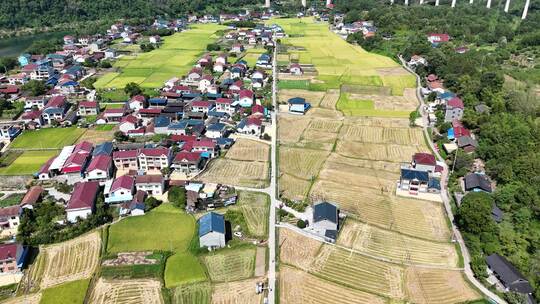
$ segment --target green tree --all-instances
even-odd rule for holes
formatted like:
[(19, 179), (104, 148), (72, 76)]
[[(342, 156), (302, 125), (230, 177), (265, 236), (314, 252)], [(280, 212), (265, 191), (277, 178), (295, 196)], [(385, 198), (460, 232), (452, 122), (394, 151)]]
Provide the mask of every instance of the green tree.
[(493, 200), (489, 194), (482, 192), (471, 192), (466, 194), (456, 214), (457, 223), (462, 231), (474, 234), (479, 234), (483, 232), (494, 232), (496, 228), (495, 223), (491, 216), (491, 212), (493, 205)]
[(136, 96), (134, 95), (139, 95), (143, 93), (143, 91), (139, 85), (140, 84), (138, 84), (134, 82), (127, 83), (124, 89), (125, 90), (123, 91), (131, 97)]
[(22, 86), (23, 91), (24, 90), (29, 92), (31, 96), (38, 96), (42, 95), (46, 93), (47, 89), (44, 82), (42, 81), (35, 80), (31, 80)]
[(182, 209), (186, 208), (187, 199), (186, 195), (186, 191), (184, 187), (174, 186), (169, 189), (168, 194), (168, 200), (174, 205)]

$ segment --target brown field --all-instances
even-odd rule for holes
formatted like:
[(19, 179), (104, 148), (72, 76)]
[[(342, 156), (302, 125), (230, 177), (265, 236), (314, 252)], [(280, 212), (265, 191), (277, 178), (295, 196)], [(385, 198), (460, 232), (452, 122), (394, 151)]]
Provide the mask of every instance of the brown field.
[(256, 249), (254, 248), (247, 248), (245, 249), (231, 250), (219, 252), (219, 251), (207, 254), (201, 257), (201, 259), (206, 266), (211, 281), (216, 282), (227, 282), (245, 279), (252, 277), (254, 272)]
[(344, 119), (344, 123), (347, 125), (365, 126), (376, 127), (399, 128), (409, 128), (409, 119), (399, 118), (390, 118), (368, 117), (360, 117), (348, 116)]
[(341, 231), (337, 243), (340, 245), (375, 256), (383, 257), (397, 263), (451, 267), (456, 267), (458, 262), (458, 257), (453, 244), (428, 241), (405, 236), (395, 232), (378, 228), (367, 224), (348, 219)]
[(340, 96), (340, 94), (339, 90), (335, 89), (330, 89), (332, 90), (328, 90), (322, 99), (319, 106), (323, 108), (331, 109), (335, 109), (337, 103)]
[(281, 262), (297, 267), (306, 271), (309, 271), (322, 245), (322, 243), (313, 239), (305, 237), (288, 229), (279, 229), (279, 242), (280, 258)]
[(356, 141), (366, 143), (375, 143), (405, 145), (424, 145), (425, 143), (421, 129), (403, 128), (395, 128), (371, 126), (349, 125), (345, 125), (341, 130), (340, 137), (349, 141)]
[(161, 285), (159, 281), (151, 279), (115, 280), (107, 280), (100, 278), (95, 285), (90, 298), (90, 303), (97, 304), (136, 304), (140, 303), (151, 304), (159, 304), (164, 303), (161, 293)]
[(286, 266), (279, 269), (280, 296), (280, 303), (289, 304), (303, 303), (318, 304), (333, 304), (348, 303), (359, 304), (363, 303), (378, 304), (382, 304), (386, 303), (386, 299), (369, 293), (345, 287), (323, 280), (302, 271)]
[(278, 138), (281, 143), (295, 143), (299, 141), (304, 131), (308, 126), (311, 120), (303, 116), (293, 115), (280, 115), (278, 122)]
[(260, 279), (248, 279), (250, 280), (239, 281), (227, 283), (222, 283), (214, 285), (211, 304), (253, 304), (262, 303), (263, 299), (263, 294), (256, 295), (255, 291), (255, 287), (256, 283), (260, 281)]
[(111, 141), (114, 137), (115, 130), (109, 131), (101, 131), (90, 129), (89, 129), (79, 138), (78, 142), (84, 141), (88, 141), (94, 144), (99, 144), (107, 141)]
[(306, 129), (303, 134), (300, 144), (315, 144), (315, 149), (318, 149), (330, 151), (334, 145), (336, 141), (338, 134), (310, 129)]
[(314, 107), (316, 108), (312, 108), (306, 113), (306, 117), (316, 118), (331, 119), (341, 119), (344, 117), (342, 113), (336, 110), (323, 108), (318, 108)]
[(348, 141), (338, 141), (336, 152), (344, 156), (348, 157), (372, 160), (380, 160), (392, 162), (393, 161), (399, 163), (409, 161), (414, 153), (421, 152), (427, 152), (427, 148), (407, 145), (384, 144), (372, 143), (363, 143)]
[(309, 180), (317, 176), (318, 173), (329, 153), (325, 151), (301, 149), (282, 146), (279, 150), (280, 166), (280, 171), (302, 179)]
[(357, 159), (345, 157), (340, 155), (336, 153), (331, 153), (328, 159), (327, 158), (327, 163), (332, 164), (340, 164), (348, 166), (358, 167), (363, 168), (376, 170), (380, 174), (383, 170), (385, 174), (387, 173), (392, 173), (399, 174), (400, 171), (398, 166), (393, 162), (383, 161), (377, 161), (361, 159)]
[(404, 293), (402, 284), (404, 272), (402, 267), (373, 259), (342, 249), (329, 245), (325, 245), (317, 257), (313, 265), (311, 272), (324, 279), (331, 281), (339, 282), (343, 285), (357, 289), (372, 292), (381, 295), (398, 299), (403, 299)]
[(456, 271), (437, 269), (429, 269), (417, 267), (408, 267), (405, 272), (407, 284), (406, 293), (409, 300), (415, 303), (423, 304), (426, 303), (441, 303), (439, 304), (462, 303), (481, 298), (477, 292), (469, 286), (461, 271)]
[(37, 294), (32, 294), (21, 296), (14, 298), (10, 298), (5, 300), (0, 303), (4, 304), (22, 304), (20, 303), (27, 304), (39, 304), (41, 299), (42, 295), (41, 293), (35, 293)]
[(324, 92), (310, 91), (306, 90), (290, 89), (285, 90), (279, 90), (278, 95), (278, 99), (280, 103), (287, 103), (290, 98), (299, 97), (303, 98), (313, 106), (318, 106), (322, 98), (323, 98), (325, 94)]
[(404, 110), (408, 110), (412, 111), (417, 108), (418, 104), (415, 94), (415, 89), (405, 89), (402, 96), (385, 95), (369, 94), (357, 94), (353, 93), (349, 95), (349, 98), (353, 100), (370, 100), (374, 102), (374, 108), (381, 110), (393, 110), (397, 111)]
[(360, 167), (339, 163), (327, 161), (319, 174), (319, 179), (339, 183), (366, 188), (372, 188), (379, 194), (382, 188), (386, 192), (391, 192), (393, 189), (397, 180), (399, 179), (399, 175), (395, 173), (386, 171), (382, 171), (375, 169)]
[(382, 76), (399, 76), (410, 75), (410, 73), (408, 71), (401, 67), (389, 67), (387, 68), (380, 68), (376, 69), (377, 73), (378, 74)]
[(291, 175), (285, 174), (281, 174), (279, 178), (279, 192), (281, 196), (294, 200), (304, 200), (308, 193), (311, 184), (309, 181), (297, 178)]
[(210, 166), (197, 178), (205, 182), (218, 183), (240, 186), (262, 188), (266, 187), (269, 183), (269, 162), (240, 161), (236, 160), (220, 158), (212, 161)]
[(40, 287), (44, 289), (51, 286), (61, 284), (66, 282), (90, 278), (98, 266), (101, 246), (101, 239), (98, 232), (94, 232), (62, 243), (42, 247), (36, 263), (41, 265), (43, 273), (42, 275)]
[(265, 162), (269, 161), (270, 145), (258, 141), (240, 138), (239, 138), (227, 153), (226, 152), (225, 158), (236, 160), (249, 161), (256, 161)]
[(314, 130), (328, 132), (335, 133), (339, 132), (340, 129), (342, 125), (342, 121), (328, 120), (319, 119), (317, 120), (312, 120), (307, 129)]
[(310, 195), (312, 197), (322, 198), (333, 202), (337, 202), (342, 210), (352, 213), (364, 222), (384, 228), (397, 231), (405, 234), (431, 240), (440, 240), (445, 241), (450, 238), (450, 232), (445, 220), (445, 215), (441, 204), (413, 199), (399, 198), (373, 189), (354, 186), (322, 180), (318, 180), (313, 186)]

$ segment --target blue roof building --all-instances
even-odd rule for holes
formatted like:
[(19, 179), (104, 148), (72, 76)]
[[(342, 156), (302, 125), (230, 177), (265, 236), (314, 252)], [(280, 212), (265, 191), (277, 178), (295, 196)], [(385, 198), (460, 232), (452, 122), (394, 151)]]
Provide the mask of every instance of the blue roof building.
[(198, 231), (200, 247), (217, 248), (221, 248), (225, 246), (225, 232), (226, 234), (225, 221), (224, 216), (218, 213), (210, 212), (201, 217), (198, 221), (199, 227)]
[(104, 143), (97, 145), (96, 146), (93, 151), (92, 154), (94, 156), (103, 155), (107, 155), (112, 156), (113, 146), (112, 142), (104, 142)]
[(295, 97), (288, 100), (289, 112), (295, 114), (299, 114), (304, 115), (306, 111), (310, 108), (311, 104), (307, 103), (305, 99), (300, 97)]

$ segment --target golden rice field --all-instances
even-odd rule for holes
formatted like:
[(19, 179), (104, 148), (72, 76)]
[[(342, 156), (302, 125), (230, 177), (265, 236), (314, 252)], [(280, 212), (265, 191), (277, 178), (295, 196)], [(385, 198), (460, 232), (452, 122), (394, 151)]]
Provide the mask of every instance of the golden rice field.
[(279, 185), (279, 192), (281, 196), (294, 200), (303, 200), (308, 194), (311, 185), (310, 181), (298, 178), (288, 174), (281, 173), (278, 181)]
[(340, 137), (349, 141), (352, 141), (366, 143), (378, 143), (389, 144), (404, 145), (421, 146), (425, 144), (423, 134), (421, 129), (405, 128), (402, 127), (398, 128), (381, 127), (356, 125), (344, 125), (340, 133)]
[(305, 271), (309, 271), (317, 255), (321, 248), (322, 243), (316, 240), (309, 238), (303, 236), (288, 229), (279, 229), (279, 243), (280, 261), (283, 263), (294, 266)]
[(325, 94), (324, 92), (311, 91), (295, 89), (283, 89), (278, 91), (278, 101), (283, 104), (287, 103), (289, 99), (297, 97), (303, 98), (309, 103), (313, 106), (318, 106)]
[(451, 242), (446, 243), (442, 243), (423, 240), (405, 236), (395, 232), (378, 228), (367, 224), (348, 219), (341, 231), (338, 239), (337, 244), (371, 255), (391, 260), (391, 262), (409, 264), (450, 267), (458, 267), (458, 257), (454, 246)]
[(247, 279), (249, 280), (238, 281), (226, 283), (220, 283), (213, 286), (213, 290), (211, 302), (213, 304), (247, 304), (262, 303), (263, 299), (263, 293), (257, 295), (255, 292), (255, 286), (261, 279)]
[(140, 303), (151, 304), (162, 304), (164, 301), (161, 292), (161, 285), (158, 280), (150, 279), (111, 280), (100, 278), (95, 285), (90, 296), (90, 303), (97, 304), (136, 304)]
[(284, 115), (280, 115), (278, 119), (278, 138), (281, 143), (297, 143), (300, 139), (304, 131), (308, 126), (311, 120), (312, 119), (302, 116)]
[(339, 90), (335, 89), (330, 89), (328, 90), (327, 90), (319, 105), (320, 107), (330, 109), (335, 109), (337, 103), (340, 96), (340, 94)]
[(279, 149), (280, 167), (280, 171), (293, 176), (307, 180), (310, 180), (316, 177), (322, 166), (329, 154), (327, 151), (313, 150), (303, 149), (283, 146)]
[(269, 162), (243, 161), (223, 158), (212, 160), (209, 167), (197, 178), (205, 182), (226, 184), (231, 185), (248, 187), (263, 188), (269, 184)]
[(259, 141), (239, 138), (226, 154), (225, 158), (229, 159), (245, 161), (251, 161), (268, 162), (269, 160), (270, 145)]
[(235, 281), (252, 277), (254, 272), (256, 248), (243, 248), (245, 249), (240, 249), (220, 251), (215, 252), (205, 255), (201, 258), (207, 269), (211, 280), (214, 282), (228, 282)]
[(291, 267), (281, 266), (279, 272), (279, 289), (280, 303), (289, 304), (304, 303), (319, 304), (339, 304), (343, 303), (360, 304), (368, 303), (373, 304), (383, 304), (388, 302), (385, 298), (366, 292), (345, 287), (319, 278), (315, 276)]
[(420, 152), (428, 152), (428, 148), (408, 145), (402, 145), (378, 143), (364, 143), (342, 140), (344, 141), (338, 141), (336, 148), (336, 153), (340, 154), (347, 157), (371, 160), (380, 160), (400, 163), (409, 161), (413, 154)]
[(269, 202), (269, 197), (267, 194), (247, 191), (241, 191), (239, 194), (238, 200), (236, 207), (242, 211), (250, 234), (254, 236), (263, 237), (267, 235), (268, 226)]
[(90, 278), (97, 268), (99, 261), (99, 256), (101, 248), (101, 239), (98, 232), (95, 232), (58, 244), (42, 246), (37, 259), (30, 271), (29, 276), (34, 283), (40, 282), (39, 286), (43, 289), (66, 282)]

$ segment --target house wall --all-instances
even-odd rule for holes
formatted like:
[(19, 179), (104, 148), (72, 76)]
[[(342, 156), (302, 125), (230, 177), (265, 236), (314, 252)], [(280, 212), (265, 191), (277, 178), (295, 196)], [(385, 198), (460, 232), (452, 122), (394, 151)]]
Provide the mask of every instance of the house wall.
[(220, 131), (207, 131), (206, 133), (206, 137), (211, 138), (218, 138), (222, 136), (220, 135), (222, 135)]
[(136, 190), (140, 190), (148, 193), (148, 195), (162, 195), (163, 193), (163, 184), (155, 183), (151, 183), (153, 184), (136, 184)]
[(105, 198), (105, 202), (108, 203), (115, 203), (131, 201), (133, 199), (133, 195), (130, 189), (119, 189), (118, 190), (108, 193)]
[(337, 223), (333, 223), (327, 220), (321, 220), (323, 221), (315, 222), (314, 220), (313, 225), (313, 227), (317, 229), (332, 230), (337, 230), (338, 226)]
[(294, 105), (290, 105), (289, 110), (291, 112), (300, 113), (304, 114), (305, 106), (301, 104), (292, 104)]
[(110, 176), (110, 172), (106, 171), (98, 170), (94, 170), (89, 172), (88, 171), (87, 180), (95, 180), (108, 179)]
[(76, 223), (78, 217), (85, 219), (91, 214), (92, 214), (92, 210), (89, 208), (84, 208), (86, 209), (67, 210), (67, 220), (72, 223)]
[(16, 259), (8, 259), (0, 261), (0, 272), (3, 273), (10, 273), (17, 272), (18, 270)]
[(430, 165), (416, 164), (416, 166), (415, 166), (417, 170), (424, 171), (428, 171), (435, 172), (435, 166)]
[(200, 247), (216, 247), (220, 248), (225, 247), (225, 235), (217, 232), (211, 232), (201, 237), (200, 238)]

